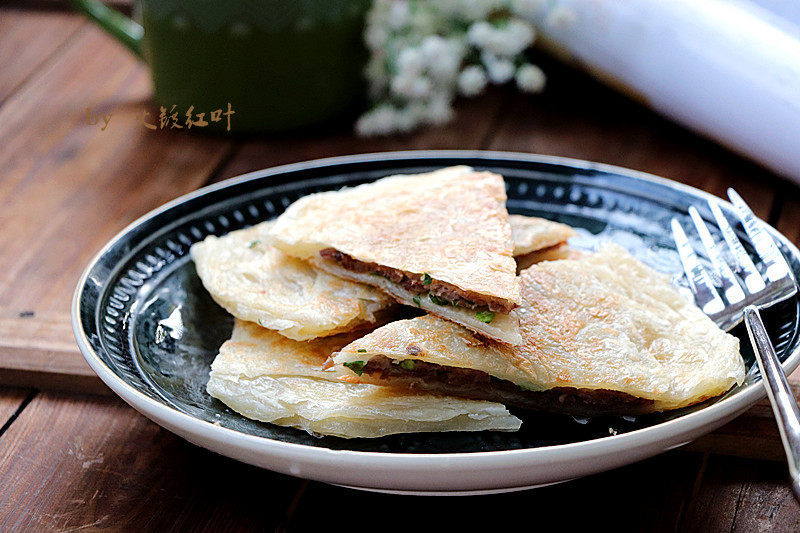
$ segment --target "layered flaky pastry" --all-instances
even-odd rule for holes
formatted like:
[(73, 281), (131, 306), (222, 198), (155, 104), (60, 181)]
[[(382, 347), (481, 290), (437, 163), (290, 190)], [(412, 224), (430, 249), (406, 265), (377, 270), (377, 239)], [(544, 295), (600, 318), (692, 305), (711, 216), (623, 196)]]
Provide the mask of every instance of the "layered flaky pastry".
[(517, 270), (518, 274), (523, 270), (528, 268), (533, 265), (545, 261), (553, 261), (563, 259), (579, 259), (585, 256), (585, 253), (572, 247), (566, 243), (556, 244), (556, 245), (530, 252), (520, 256), (514, 256), (517, 263)]
[(388, 314), (395, 303), (389, 296), (370, 287), (340, 278), (314, 268), (306, 262), (289, 256), (268, 244), (266, 237), (272, 222), (265, 222), (247, 229), (234, 231), (222, 237), (211, 236), (191, 247), (191, 253), (198, 275), (214, 300), (237, 318), (257, 323), (294, 340), (307, 340), (353, 330), (378, 321)]
[(571, 237), (576, 235), (575, 229), (565, 224), (537, 217), (532, 217), (510, 214), (509, 219), (514, 245), (513, 253), (514, 257), (520, 257), (533, 252), (556, 247), (564, 243)]
[(403, 304), (414, 306), (461, 324), (488, 337), (510, 344), (520, 343), (518, 319), (512, 312), (519, 302), (519, 289), (515, 274), (516, 266), (512, 256), (514, 246), (505, 206), (506, 196), (502, 176), (486, 172), (476, 172), (467, 167), (452, 167), (425, 174), (396, 176), (348, 189), (305, 196), (295, 202), (276, 221), (270, 232), (272, 244), (289, 255), (309, 261), (317, 267), (336, 276), (377, 287)]
[(617, 245), (607, 244), (592, 256), (539, 263), (521, 273), (521, 305), (518, 310), (523, 343), (514, 347), (486, 341), (460, 326), (430, 315), (389, 324), (345, 346), (334, 358), (373, 383), (391, 383), (417, 389), (519, 405), (524, 407), (577, 414), (632, 414), (681, 408), (721, 394), (744, 379), (744, 365), (740, 355), (738, 339), (721, 331), (710, 319), (672, 287), (666, 277), (647, 267)]
[(254, 324), (237, 320), (230, 340), (223, 344), (213, 364), (207, 388), (207, 392), (247, 418), (302, 429), (314, 434), (354, 438), (378, 437), (390, 434), (435, 431), (471, 431), (490, 430), (517, 431), (522, 422), (509, 413), (504, 406), (496, 403), (437, 395), (393, 387), (361, 383), (348, 371), (335, 368), (322, 371), (323, 362), (335, 351), (354, 339), (357, 334), (343, 334), (307, 342), (294, 341)]
[[(289, 256), (269, 244), (265, 236), (274, 222), (268, 221), (246, 229), (233, 231), (221, 237), (211, 236), (193, 246), (191, 252), (199, 277), (216, 302), (237, 318), (257, 323), (295, 340), (304, 340), (333, 335), (379, 323), (392, 313), (397, 305), (394, 299), (374, 287), (346, 280), (312, 267), (309, 263)], [(535, 251), (570, 235), (560, 224), (538, 218), (515, 215), (509, 218), (515, 242), (515, 255), (526, 253), (521, 259), (527, 262), (535, 255)]]

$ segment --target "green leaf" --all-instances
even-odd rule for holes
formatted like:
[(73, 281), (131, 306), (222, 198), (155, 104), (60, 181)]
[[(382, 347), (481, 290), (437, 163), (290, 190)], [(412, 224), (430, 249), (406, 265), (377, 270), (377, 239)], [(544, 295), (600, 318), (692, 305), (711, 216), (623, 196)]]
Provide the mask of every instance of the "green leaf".
[(354, 361), (350, 362), (343, 363), (344, 366), (348, 368), (360, 377), (363, 373), (363, 370), (366, 364), (366, 361)]
[(414, 370), (415, 366), (415, 361), (411, 359), (400, 361), (399, 366), (405, 370)]
[(417, 295), (412, 298), (413, 302), (419, 307), (421, 307), (421, 301), (419, 296)]
[(360, 353), (366, 353), (367, 350), (365, 349), (358, 349), (357, 351)]
[(441, 306), (446, 306), (450, 304), (448, 300), (441, 298), (431, 293), (429, 296), (430, 300), (434, 303)]
[(476, 314), (476, 318), (480, 321), (488, 324), (492, 322), (495, 316), (495, 313), (490, 311), (480, 311)]
[(431, 276), (427, 273), (426, 272), (423, 276), (422, 283), (424, 285), (429, 285), (431, 284), (433, 280)]

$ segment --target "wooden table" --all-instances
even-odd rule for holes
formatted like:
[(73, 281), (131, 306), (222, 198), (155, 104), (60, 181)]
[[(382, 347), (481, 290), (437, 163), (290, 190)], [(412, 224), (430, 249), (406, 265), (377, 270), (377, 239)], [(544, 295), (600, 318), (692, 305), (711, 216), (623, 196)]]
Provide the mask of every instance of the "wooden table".
[[(426, 499), (363, 493), (282, 476), (241, 464), (195, 447), (155, 425), (111, 395), (83, 362), (73, 341), (68, 317), (70, 297), (81, 269), (103, 243), (133, 219), (183, 193), (244, 172), (285, 163), (326, 156), (386, 150), (436, 148), (509, 150), (568, 156), (610, 163), (659, 174), (720, 195), (733, 185), (760, 214), (797, 242), (800, 238), (800, 188), (676, 126), (581, 74), (545, 61), (550, 78), (546, 94), (535, 98), (502, 89), (461, 106), (454, 124), (403, 137), (366, 140), (355, 138), (345, 125), (341, 130), (239, 140), (149, 130), (138, 124), (142, 112), (152, 109), (147, 69), (108, 37), (55, 1), (0, 2), (0, 446), (0, 531), (24, 530), (163, 529), (307, 530), (341, 525), (412, 530), (434, 526), (474, 528), (549, 524), (604, 526), (652, 530), (800, 530), (800, 509), (788, 489), (779, 440), (768, 406), (763, 402), (733, 423), (688, 447), (626, 468), (553, 487), (516, 494), (456, 499)], [(114, 115), (106, 130), (86, 124), (86, 107)]]

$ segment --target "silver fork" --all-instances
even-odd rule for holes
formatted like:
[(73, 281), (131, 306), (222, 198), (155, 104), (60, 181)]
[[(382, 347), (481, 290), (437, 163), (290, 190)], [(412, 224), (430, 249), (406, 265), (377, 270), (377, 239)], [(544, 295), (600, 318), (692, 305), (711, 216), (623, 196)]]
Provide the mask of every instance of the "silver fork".
[(691, 245), (680, 222), (674, 217), (671, 222), (672, 232), (683, 267), (697, 304), (721, 329), (728, 331), (744, 319), (756, 357), (776, 419), (786, 454), (795, 497), (800, 501), (800, 412), (758, 311), (794, 296), (798, 291), (797, 283), (788, 264), (773, 239), (740, 196), (732, 189), (728, 189), (728, 196), (763, 266), (760, 273), (717, 203), (709, 201), (710, 210), (723, 239), (719, 242), (714, 239), (699, 212), (694, 206), (689, 208), (689, 214), (712, 266), (710, 272), (702, 265)]

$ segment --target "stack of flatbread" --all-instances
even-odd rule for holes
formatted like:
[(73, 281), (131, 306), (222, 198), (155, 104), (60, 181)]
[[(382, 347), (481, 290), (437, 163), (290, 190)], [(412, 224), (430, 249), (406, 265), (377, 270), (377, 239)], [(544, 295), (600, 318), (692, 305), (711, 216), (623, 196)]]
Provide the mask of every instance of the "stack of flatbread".
[(197, 243), (191, 250), (198, 274), (213, 298), (237, 318), (232, 336), (213, 363), (207, 392), (244, 416), (317, 434), (347, 437), (376, 437), (396, 433), (437, 431), (518, 430), (521, 423), (505, 406), (581, 415), (642, 413), (683, 407), (722, 394), (745, 377), (737, 339), (719, 330), (713, 322), (672, 288), (667, 279), (610, 242), (591, 254), (574, 251), (566, 243), (575, 232), (565, 224), (507, 213), (503, 177), (465, 167), (452, 167), (425, 174), (394, 176), (356, 187), (305, 196), (274, 220)]

